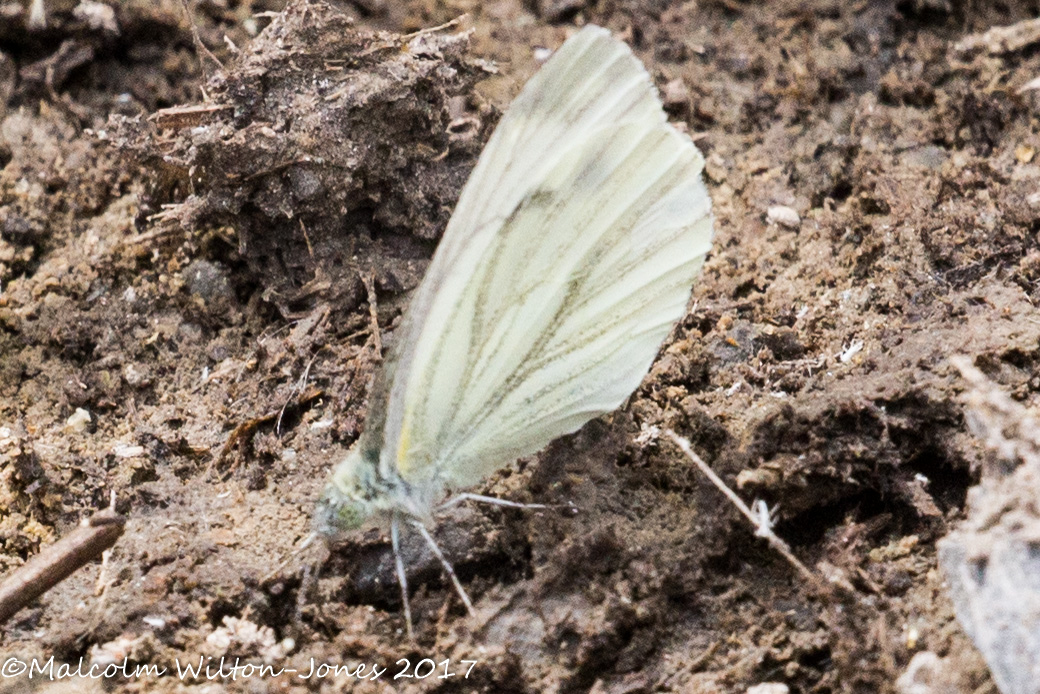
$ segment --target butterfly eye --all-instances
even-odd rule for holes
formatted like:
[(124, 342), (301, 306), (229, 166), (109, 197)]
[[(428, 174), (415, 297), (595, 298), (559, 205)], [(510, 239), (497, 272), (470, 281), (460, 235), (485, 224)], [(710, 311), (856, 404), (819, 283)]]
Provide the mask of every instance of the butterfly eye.
[(371, 504), (363, 500), (349, 497), (341, 493), (338, 489), (329, 487), (319, 501), (314, 517), (314, 530), (322, 535), (334, 538), (350, 531), (360, 528), (371, 515)]
[(337, 526), (343, 530), (352, 530), (360, 527), (368, 517), (367, 505), (362, 502), (352, 500), (345, 503), (341, 504), (334, 510)]

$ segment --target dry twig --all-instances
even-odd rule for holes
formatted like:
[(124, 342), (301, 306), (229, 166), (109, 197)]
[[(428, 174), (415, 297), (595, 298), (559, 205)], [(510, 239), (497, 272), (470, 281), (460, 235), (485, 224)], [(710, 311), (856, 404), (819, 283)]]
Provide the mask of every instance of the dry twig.
[(772, 528), (772, 521), (764, 503), (756, 502), (753, 509), (748, 507), (712, 469), (693, 450), (688, 440), (667, 429), (665, 433), (751, 523), (756, 528), (755, 535), (763, 538), (793, 566), (799, 573), (815, 584), (823, 586), (821, 579), (800, 561), (793, 553), (788, 545), (776, 535)]
[(79, 527), (57, 542), (45, 548), (18, 569), (0, 585), (0, 624), (4, 623), (16, 613), (83, 566), (101, 556), (103, 552), (113, 546), (124, 530), (125, 518), (111, 509), (106, 509), (83, 521)]
[(1014, 25), (993, 27), (982, 33), (969, 35), (954, 45), (954, 50), (960, 53), (967, 53), (982, 49), (991, 55), (1002, 55), (1018, 51), (1040, 41), (1040, 19), (1022, 20)]

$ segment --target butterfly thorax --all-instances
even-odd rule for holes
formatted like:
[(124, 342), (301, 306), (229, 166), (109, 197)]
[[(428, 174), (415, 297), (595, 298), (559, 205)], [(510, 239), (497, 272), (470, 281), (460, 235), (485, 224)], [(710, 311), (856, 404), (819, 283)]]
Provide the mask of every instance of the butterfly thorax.
[(314, 519), (314, 530), (324, 536), (333, 538), (351, 530), (359, 528), (371, 519), (378, 520), (396, 513), (419, 520), (425, 523), (430, 519), (431, 500), (429, 495), (393, 473), (387, 474), (381, 468), (379, 462), (379, 450), (366, 446), (362, 439), (349, 451), (346, 458), (336, 467), (321, 496)]

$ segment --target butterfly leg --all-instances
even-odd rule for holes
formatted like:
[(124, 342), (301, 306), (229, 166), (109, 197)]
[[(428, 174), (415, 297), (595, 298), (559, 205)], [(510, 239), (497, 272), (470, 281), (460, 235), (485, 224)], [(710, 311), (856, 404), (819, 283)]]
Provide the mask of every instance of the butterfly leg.
[(418, 521), (412, 521), (412, 525), (416, 527), (427, 543), (436, 557), (438, 558), (453, 584), (457, 592), (468, 611), (471, 616), (477, 616), (471, 600), (463, 587), (450, 563), (448, 561), (432, 536), (422, 523)]
[(513, 508), (530, 509), (543, 509), (548, 507), (543, 504), (528, 504), (511, 501), (494, 497), (481, 495), (470, 493), (461, 493), (456, 495), (437, 507), (438, 511), (457, 505), (465, 501), (471, 501)]
[(413, 641), (414, 635), (410, 606), (406, 573), (402, 556), (400, 550), (400, 523), (398, 514), (394, 513), (391, 518), (390, 531), (396, 571), (400, 585), (408, 639)]

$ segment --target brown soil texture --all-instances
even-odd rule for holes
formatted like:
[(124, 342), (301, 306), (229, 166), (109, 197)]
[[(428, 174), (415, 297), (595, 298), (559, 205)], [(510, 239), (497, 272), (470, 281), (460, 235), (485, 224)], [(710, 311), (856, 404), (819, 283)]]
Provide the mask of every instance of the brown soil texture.
[[(963, 519), (968, 489), (978, 481), (984, 451), (965, 426), (961, 379), (948, 358), (963, 354), (1013, 398), (1030, 407), (1040, 391), (1040, 247), (1039, 92), (1021, 88), (1040, 73), (1040, 42), (986, 42), (981, 33), (1038, 16), (1039, 3), (906, 0), (793, 2), (586, 0), (360, 0), (330, 4), (257, 0), (48, 2), (43, 26), (21, 2), (0, 3), (0, 568), (6, 575), (114, 497), (128, 527), (109, 557), (77, 572), (3, 626), (2, 658), (166, 666), (167, 675), (55, 681), (24, 676), (0, 680), (0, 691), (467, 692), (743, 692), (760, 683), (786, 684), (790, 692), (891, 692), (917, 652), (937, 655), (930, 692), (995, 692), (981, 657), (958, 626), (937, 562), (936, 543)], [(330, 552), (297, 552), (328, 470), (345, 454), (363, 426), (369, 380), (497, 115), (537, 66), (536, 55), (589, 21), (605, 26), (631, 44), (657, 82), (672, 120), (685, 126), (703, 151), (717, 222), (716, 242), (687, 314), (631, 402), (473, 490), (551, 508), (458, 507), (445, 515), (434, 532), (477, 605), (469, 618), (435, 559), (414, 536), (405, 542), (418, 639), (407, 642), (389, 540), (376, 528)], [(807, 581), (769, 547), (660, 431), (680, 433), (746, 500), (763, 499), (777, 512), (776, 531), (823, 583)], [(179, 679), (173, 664), (221, 658), (299, 671), (295, 674)], [(341, 675), (303, 679), (313, 663), (388, 667), (374, 682)], [(423, 658), (437, 664), (433, 677), (414, 677)], [(467, 13), (458, 26), (420, 33)]]

